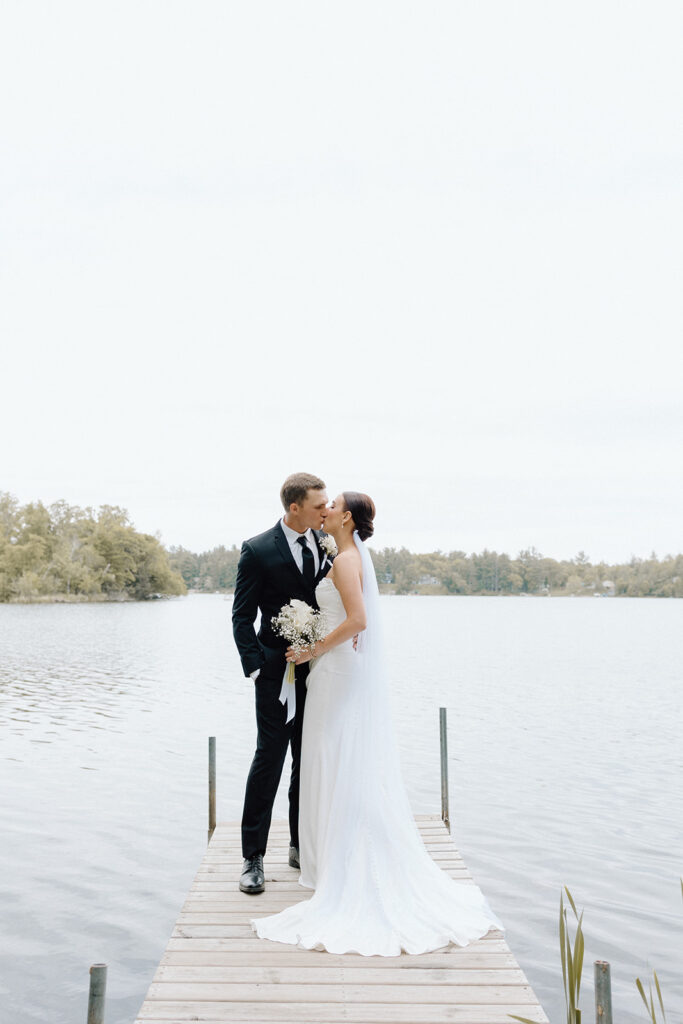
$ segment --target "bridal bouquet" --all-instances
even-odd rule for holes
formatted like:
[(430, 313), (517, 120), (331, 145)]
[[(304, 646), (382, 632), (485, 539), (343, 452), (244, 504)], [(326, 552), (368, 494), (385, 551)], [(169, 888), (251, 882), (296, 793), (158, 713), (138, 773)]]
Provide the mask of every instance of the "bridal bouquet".
[[(274, 632), (286, 640), (297, 655), (302, 653), (311, 645), (324, 638), (325, 634), (325, 623), (323, 613), (315, 610), (303, 600), (292, 599), (290, 603), (282, 607), (278, 615), (272, 618), (271, 622)], [(294, 663), (288, 663), (288, 670), (292, 669), (290, 682), (294, 682)]]
[[(323, 613), (314, 609), (304, 601), (297, 599), (292, 599), (289, 604), (283, 606), (277, 616), (272, 617), (271, 622), (274, 632), (287, 641), (296, 654), (301, 654), (310, 646), (326, 636), (326, 622)], [(295, 666), (293, 662), (288, 662), (283, 679), (283, 684), (280, 696), (280, 702), (287, 705), (288, 710), (287, 723), (293, 718), (296, 710), (295, 695)]]

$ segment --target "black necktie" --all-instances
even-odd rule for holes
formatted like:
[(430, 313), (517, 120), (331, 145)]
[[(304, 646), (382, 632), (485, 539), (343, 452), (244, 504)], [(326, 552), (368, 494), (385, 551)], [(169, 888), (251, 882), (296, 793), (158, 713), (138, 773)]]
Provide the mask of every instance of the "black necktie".
[(314, 557), (306, 539), (305, 534), (296, 539), (302, 548), (303, 564), (303, 577), (309, 587), (312, 588), (315, 576), (315, 568)]

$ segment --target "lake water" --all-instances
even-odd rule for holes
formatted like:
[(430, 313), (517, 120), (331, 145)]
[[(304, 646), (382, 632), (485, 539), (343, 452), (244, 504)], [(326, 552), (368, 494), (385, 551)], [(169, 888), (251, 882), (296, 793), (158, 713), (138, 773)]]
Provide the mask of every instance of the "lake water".
[[(584, 1020), (593, 1020), (592, 961), (599, 958), (611, 961), (616, 1022), (631, 1024), (646, 1019), (633, 980), (657, 968), (671, 1024), (683, 1020), (683, 828), (682, 761), (683, 601), (487, 598), (387, 597), (383, 599), (395, 691), (394, 712), (413, 811), (440, 811), (438, 706), (448, 706), (453, 835), (476, 879), (507, 926), (507, 939), (554, 1024), (564, 1020), (556, 921), (561, 887), (566, 884), (585, 913), (586, 958)], [(109, 963), (107, 1024), (129, 1024), (136, 1015), (205, 848), (207, 821), (207, 735), (217, 735), (219, 820), (238, 818), (255, 736), (252, 683), (242, 678), (230, 631), (231, 603), (218, 595), (141, 604), (0, 606), (1, 840), (0, 851), (0, 1005), (8, 1022), (85, 1023), (89, 964)], [(276, 804), (276, 816), (286, 815), (284, 783)]]

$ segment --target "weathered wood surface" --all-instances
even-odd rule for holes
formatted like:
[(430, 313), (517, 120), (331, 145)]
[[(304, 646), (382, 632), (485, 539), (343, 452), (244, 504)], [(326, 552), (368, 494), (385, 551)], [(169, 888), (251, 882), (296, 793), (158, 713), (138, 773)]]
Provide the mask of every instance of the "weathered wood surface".
[[(249, 918), (267, 915), (311, 896), (297, 884), (298, 873), (288, 866), (288, 830), (285, 822), (274, 822), (265, 861), (266, 892), (256, 897), (240, 893), (237, 882), (242, 864), (239, 823), (218, 824), (135, 1024), (179, 1024), (186, 1021), (285, 1024), (309, 1022), (318, 1024), (426, 1024), (510, 1024), (509, 1014), (517, 1014), (547, 1024), (546, 1016), (500, 932), (493, 931), (473, 944), (416, 956), (366, 957), (355, 954), (335, 955), (256, 938), (250, 926)], [(417, 816), (417, 822), (426, 845), (435, 862), (457, 879), (472, 880), (439, 816)]]

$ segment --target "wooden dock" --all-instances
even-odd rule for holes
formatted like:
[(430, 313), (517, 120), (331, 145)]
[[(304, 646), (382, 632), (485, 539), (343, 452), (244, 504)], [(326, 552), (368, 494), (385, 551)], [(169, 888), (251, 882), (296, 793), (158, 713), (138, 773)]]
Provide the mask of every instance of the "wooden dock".
[[(265, 859), (266, 893), (255, 897), (241, 894), (236, 883), (242, 866), (239, 823), (218, 824), (135, 1024), (185, 1021), (285, 1024), (295, 1022), (373, 1024), (436, 1024), (455, 1021), (463, 1024), (510, 1024), (509, 1014), (516, 1014), (547, 1024), (546, 1015), (500, 932), (493, 932), (469, 946), (416, 956), (364, 957), (356, 954), (336, 955), (258, 939), (251, 930), (249, 918), (271, 914), (312, 895), (297, 884), (298, 872), (288, 866), (288, 830), (285, 822), (274, 822)], [(428, 850), (436, 862), (456, 879), (472, 880), (439, 815), (416, 818)]]

